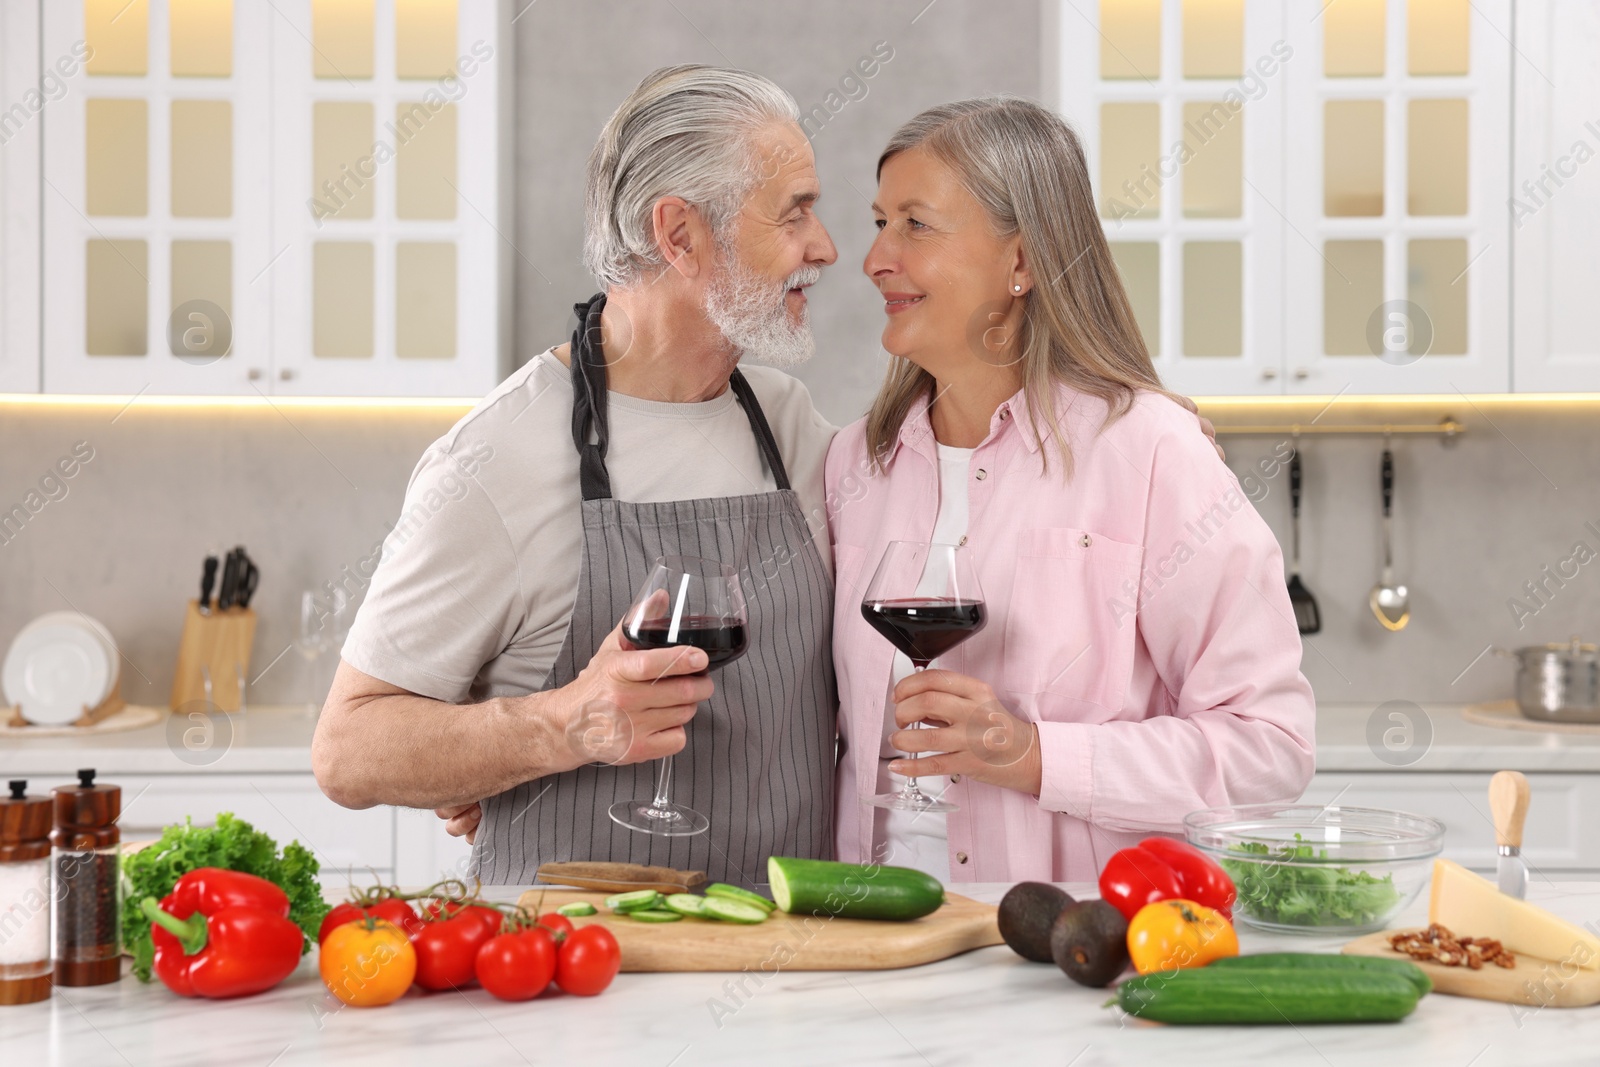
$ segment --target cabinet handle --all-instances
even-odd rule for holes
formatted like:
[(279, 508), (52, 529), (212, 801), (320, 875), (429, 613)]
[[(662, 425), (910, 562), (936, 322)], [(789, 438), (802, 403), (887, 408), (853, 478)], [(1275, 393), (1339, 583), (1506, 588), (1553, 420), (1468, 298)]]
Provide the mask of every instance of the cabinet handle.
[(289, 368), (284, 368), (279, 370), (279, 379), (283, 381), (288, 381), (293, 379), (294, 375), (294, 371)]
[(1310, 375), (1310, 371), (1304, 367), (1299, 367), (1294, 370), (1294, 378), (1297, 380), (1306, 380)]
[(262, 371), (258, 368), (252, 367), (247, 370), (247, 379), (253, 381), (260, 380), (262, 377)]
[(1262, 379), (1268, 381), (1274, 380), (1277, 376), (1277, 370), (1273, 368), (1267, 368), (1262, 371)]

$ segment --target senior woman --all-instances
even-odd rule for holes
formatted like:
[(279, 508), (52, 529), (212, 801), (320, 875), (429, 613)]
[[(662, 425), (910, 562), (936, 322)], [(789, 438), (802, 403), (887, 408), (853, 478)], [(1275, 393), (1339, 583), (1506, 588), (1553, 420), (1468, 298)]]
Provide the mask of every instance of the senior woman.
[[(916, 865), (948, 881), (1093, 880), (1111, 853), (1153, 832), (1177, 832), (1187, 812), (1214, 805), (1297, 799), (1313, 772), (1314, 695), (1299, 669), (1301, 646), (1284, 585), (1280, 548), (1190, 413), (1160, 386), (1099, 225), (1080, 141), (1060, 118), (1032, 102), (998, 98), (955, 102), (922, 113), (897, 131), (879, 161), (875, 240), (863, 268), (883, 295), (890, 371), (868, 415), (836, 435), (825, 466), (837, 581), (833, 646), (840, 696), (839, 859)], [(862, 619), (861, 595), (886, 544), (894, 540), (952, 542), (971, 557), (986, 600), (987, 626), (920, 674)], [(959, 807), (949, 813), (884, 811), (868, 801), (911, 775)]]

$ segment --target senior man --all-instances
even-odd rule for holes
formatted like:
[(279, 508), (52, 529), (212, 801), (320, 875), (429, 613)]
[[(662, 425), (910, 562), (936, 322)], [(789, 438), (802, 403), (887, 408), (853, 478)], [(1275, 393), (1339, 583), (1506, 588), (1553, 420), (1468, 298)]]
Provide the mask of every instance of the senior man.
[[(740, 367), (742, 356), (785, 367), (812, 354), (806, 291), (837, 251), (813, 210), (821, 188), (793, 98), (766, 79), (735, 70), (679, 65), (648, 75), (609, 119), (588, 161), (585, 260), (605, 292), (579, 305), (572, 340), (537, 355), (424, 452), (408, 487), (405, 512), (432, 500), (431, 515), (388, 544), (349, 637), (313, 743), (314, 770), (325, 793), (347, 807), (387, 804), (434, 808), (475, 839), (473, 871), (487, 883), (530, 883), (540, 863), (565, 860), (627, 861), (703, 870), (713, 879), (748, 884), (764, 879), (766, 856), (831, 854), (836, 696), (830, 659), (831, 575), (822, 506), (824, 457), (833, 431), (797, 380), (771, 367)], [(708, 677), (702, 650), (629, 648), (617, 625), (658, 555), (709, 556), (743, 570), (752, 644), (745, 656)], [(607, 815), (614, 803), (653, 795), (652, 761), (677, 752), (672, 798), (709, 816), (708, 833), (663, 837), (628, 830)]]

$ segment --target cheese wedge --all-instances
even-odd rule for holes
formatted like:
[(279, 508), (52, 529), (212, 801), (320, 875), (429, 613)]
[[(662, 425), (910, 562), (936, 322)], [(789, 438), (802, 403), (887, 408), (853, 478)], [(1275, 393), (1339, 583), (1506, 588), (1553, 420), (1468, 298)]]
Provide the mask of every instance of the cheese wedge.
[(1430, 921), (1444, 926), (1458, 937), (1493, 938), (1511, 952), (1590, 969), (1600, 969), (1600, 939), (1584, 928), (1560, 919), (1532, 904), (1501, 893), (1495, 884), (1449, 860), (1436, 859), (1433, 870), (1429, 914)]

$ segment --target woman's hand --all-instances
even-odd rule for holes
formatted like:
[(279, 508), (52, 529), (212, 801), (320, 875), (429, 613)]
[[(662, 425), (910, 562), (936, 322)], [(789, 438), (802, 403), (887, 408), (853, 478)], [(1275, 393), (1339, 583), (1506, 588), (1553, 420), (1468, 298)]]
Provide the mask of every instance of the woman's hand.
[[(904, 678), (894, 690), (896, 724), (902, 728), (889, 737), (890, 745), (902, 752), (941, 753), (916, 759), (898, 759), (890, 762), (890, 771), (903, 776), (953, 774), (1034, 795), (1040, 791), (1042, 769), (1036, 727), (1006, 711), (989, 686), (972, 677), (946, 670), (923, 670)], [(929, 723), (930, 729), (906, 729), (915, 722)]]

